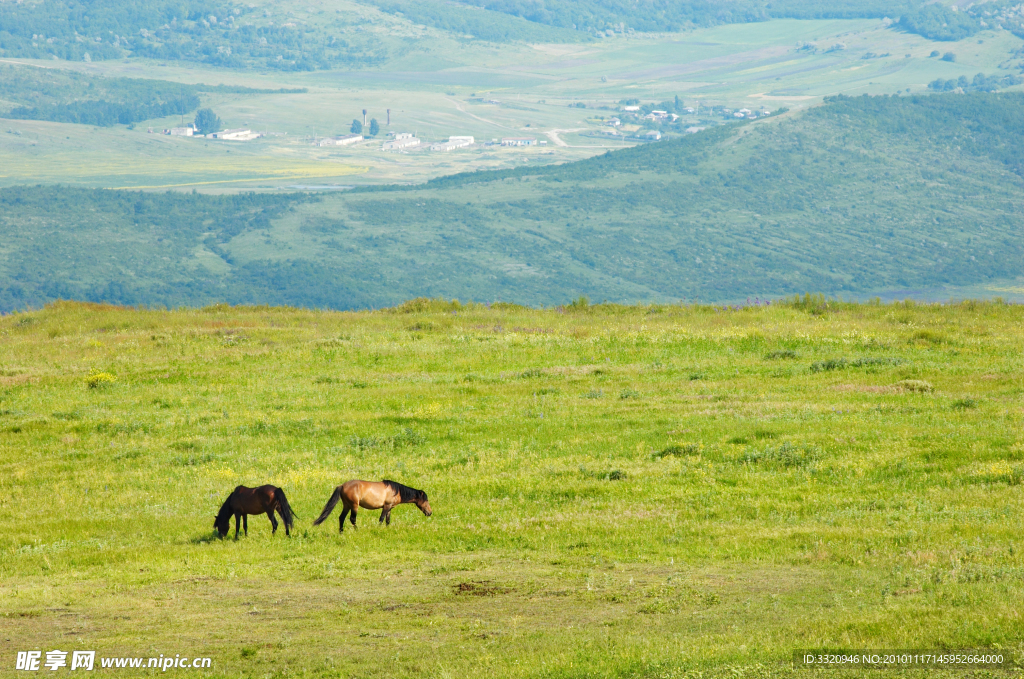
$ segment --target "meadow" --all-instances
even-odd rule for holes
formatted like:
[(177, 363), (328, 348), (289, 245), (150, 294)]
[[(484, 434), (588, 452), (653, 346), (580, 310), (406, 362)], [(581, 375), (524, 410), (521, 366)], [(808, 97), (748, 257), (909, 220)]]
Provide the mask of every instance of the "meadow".
[[(101, 656), (209, 655), (212, 669), (176, 673), (212, 677), (807, 677), (789, 661), (795, 648), (989, 648), (1020, 658), (1024, 637), (1019, 602), (1024, 590), (1021, 532), (1024, 308), (1000, 302), (854, 304), (807, 297), (738, 307), (590, 304), (585, 300), (543, 309), (418, 299), (394, 308), (350, 313), (262, 307), (145, 310), (65, 302), (0, 318), (0, 619), (7, 674), (16, 650), (97, 650)], [(427, 491), (435, 514), (427, 519), (412, 506), (396, 507), (390, 528), (364, 510), (357, 531), (310, 525), (335, 485), (350, 478), (392, 478)], [(217, 540), (212, 515), (235, 485), (282, 485), (300, 519), (290, 539), (253, 516), (247, 538)], [(102, 670), (105, 676), (138, 676), (139, 671)]]

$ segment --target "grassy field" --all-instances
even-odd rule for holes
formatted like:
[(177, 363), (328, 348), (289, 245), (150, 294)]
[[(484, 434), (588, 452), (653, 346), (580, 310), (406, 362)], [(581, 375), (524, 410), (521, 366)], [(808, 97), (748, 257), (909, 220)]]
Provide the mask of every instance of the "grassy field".
[[(543, 310), (421, 301), (378, 312), (344, 313), (218, 306), (200, 310), (142, 311), (66, 303), (0, 318), (0, 621), (6, 675), (18, 650), (97, 650), (101, 656), (210, 656), (214, 667), (188, 676), (299, 677), (805, 677), (788, 659), (799, 648), (993, 648), (1020, 657), (1024, 635), (1019, 604), (1024, 588), (1020, 527), (1024, 465), (1021, 307), (999, 303), (856, 305), (808, 301), (743, 308), (575, 305)], [(310, 526), (334, 486), (348, 478), (395, 478), (429, 493), (434, 515), (428, 520), (412, 507), (396, 508), (389, 529), (363, 511), (356, 531)], [(283, 486), (301, 520), (290, 540), (254, 516), (247, 539), (218, 541), (211, 530), (214, 511), (236, 484)]]
[[(79, 125), (9, 121), (2, 128), (19, 134), (0, 134), (0, 155), (5, 159), (0, 185), (61, 182), (94, 187), (180, 188), (213, 191), (282, 188), (297, 185), (416, 182), (456, 172), (510, 167), (522, 162), (522, 153), (496, 154), (488, 146), (442, 154), (420, 150), (405, 154), (382, 154), (379, 139), (360, 146), (329, 151), (309, 145), (312, 137), (344, 133), (364, 108), (383, 124), (391, 108), (393, 125), (383, 131), (414, 132), (429, 142), (464, 133), (485, 141), (506, 136), (530, 135), (546, 140), (552, 130), (595, 131), (602, 126), (594, 116), (612, 116), (623, 98), (659, 101), (678, 95), (688, 102), (733, 107), (798, 109), (818, 104), (825, 95), (923, 92), (932, 79), (1017, 72), (1021, 59), (1013, 54), (1024, 42), (1005, 31), (985, 31), (959, 43), (937, 42), (887, 28), (880, 20), (777, 20), (766, 23), (729, 25), (677, 34), (638, 34), (582, 44), (499, 44), (460, 39), (359, 5), (367, 30), (403, 46), (381, 68), (288, 74), (230, 70), (136, 59), (93, 63), (9, 60), (42, 68), (67, 68), (98, 76), (148, 77), (178, 82), (241, 85), (258, 88), (308, 87), (307, 94), (207, 95), (203, 103), (214, 108), (228, 126), (248, 126), (274, 135), (257, 143), (230, 145), (231, 153), (251, 159), (251, 171), (240, 171), (225, 160), (225, 145), (182, 140), (158, 146), (146, 131), (180, 123), (176, 118), (149, 121), (131, 130), (122, 127), (96, 130)], [(569, 134), (567, 147), (551, 142), (536, 159), (544, 163), (573, 161), (604, 152), (611, 141)], [(955, 64), (929, 57), (934, 50), (957, 53)], [(361, 169), (358, 177), (345, 178), (338, 166)], [(355, 12), (342, 1), (326, 9)], [(300, 19), (315, 23), (320, 15), (297, 13)], [(209, 170), (225, 164), (219, 183)], [(694, 116), (687, 124), (718, 123)], [(483, 104), (481, 98), (498, 100), (500, 104)], [(589, 109), (568, 108), (579, 101)], [(268, 165), (282, 165), (279, 176)], [(827, 51), (841, 42), (847, 49)], [(159, 159), (149, 163), (157, 146)]]

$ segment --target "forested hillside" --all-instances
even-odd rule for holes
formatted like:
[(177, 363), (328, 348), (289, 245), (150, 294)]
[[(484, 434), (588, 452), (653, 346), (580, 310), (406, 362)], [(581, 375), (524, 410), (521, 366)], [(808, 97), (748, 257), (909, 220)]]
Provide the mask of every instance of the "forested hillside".
[[(132, 57), (199, 62), (218, 67), (300, 71), (378, 66), (406, 52), (408, 45), (388, 39), (391, 30), (365, 30), (374, 24), (363, 12), (284, 4), (261, 6), (224, 0), (212, 3), (164, 0), (45, 0), (29, 3), (0, 2), (0, 56), (85, 61)], [(359, 9), (372, 8), (419, 25), (434, 27), (462, 40), (465, 36), (493, 42), (572, 42), (630, 32), (675, 32), (722, 24), (760, 22), (778, 18), (799, 19), (892, 18), (898, 28), (936, 40), (960, 40), (987, 28), (1001, 27), (1024, 37), (1024, 16), (1015, 0), (997, 0), (956, 9), (920, 0), (834, 0), (653, 0), (639, 4), (625, 0), (357, 0)]]
[(923, 96), (838, 98), (805, 113), (715, 129), (673, 141), (637, 147), (566, 165), (457, 175), (414, 186), (319, 197), (303, 195), (219, 197), (22, 187), (0, 191), (0, 308), (7, 311), (61, 297), (132, 304), (202, 304), (220, 301), (345, 308), (379, 306), (421, 295), (552, 305), (580, 295), (617, 301), (693, 299), (726, 301), (756, 296), (773, 297), (806, 291), (863, 296), (902, 290), (926, 291), (1017, 277), (1024, 268), (1024, 94), (976, 94)]
[(1019, 2), (1012, 0), (996, 0), (992, 2), (969, 5), (959, 10), (939, 4), (927, 4), (905, 13), (900, 18), (899, 26), (907, 31), (921, 35), (932, 40), (955, 41), (970, 37), (984, 29), (993, 28), (1005, 29), (1020, 37), (1024, 37), (1024, 13)]
[(440, 0), (364, 0), (366, 4), (370, 4), (390, 14), (403, 17), (417, 24), (429, 26), (458, 35), (468, 35), (478, 39), (500, 43), (516, 41), (558, 43), (588, 40), (587, 34), (572, 30), (573, 26), (546, 22), (534, 22), (528, 17), (498, 9), (477, 7)]
[(262, 90), (239, 86), (215, 85), (191, 85), (151, 79), (93, 77), (71, 71), (7, 65), (0, 65), (0, 115), (9, 119), (41, 120), (107, 126), (133, 123), (160, 117), (189, 114), (201, 105), (201, 93), (226, 92), (245, 94), (290, 93), (305, 91), (301, 89), (277, 90)]
[(626, 0), (460, 0), (465, 3), (508, 14), (543, 24), (579, 30), (598, 30), (677, 31), (698, 26), (708, 26), (723, 23), (744, 23), (779, 18), (816, 19), (825, 18), (853, 18), (897, 16), (920, 5), (917, 0), (897, 0), (893, 2), (878, 0), (840, 0), (829, 2), (818, 0), (725, 0), (718, 2), (707, 0), (655, 0), (639, 4)]
[(81, 61), (112, 59), (130, 56), (158, 59), (196, 61), (220, 67), (256, 67), (289, 71), (305, 71), (339, 66), (356, 67), (381, 63), (385, 55), (380, 41), (368, 34), (341, 35), (343, 27), (359, 18), (333, 17), (331, 32), (321, 24), (294, 20), (287, 7), (269, 6), (265, 8), (222, 0), (212, 3), (193, 0), (87, 0), (44, 0), (30, 3), (0, 2), (0, 57), (21, 57)]

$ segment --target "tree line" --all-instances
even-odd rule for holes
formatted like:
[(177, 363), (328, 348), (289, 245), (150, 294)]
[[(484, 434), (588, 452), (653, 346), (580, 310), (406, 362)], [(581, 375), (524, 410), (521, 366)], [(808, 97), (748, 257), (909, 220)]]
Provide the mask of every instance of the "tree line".
[(127, 125), (150, 119), (190, 114), (201, 105), (201, 96), (205, 93), (261, 94), (306, 92), (304, 88), (266, 90), (226, 85), (181, 84), (168, 81), (130, 78), (108, 78), (89, 76), (71, 71), (10, 66), (0, 66), (0, 98), (18, 104), (2, 115), (7, 118), (85, 124), (100, 126)]

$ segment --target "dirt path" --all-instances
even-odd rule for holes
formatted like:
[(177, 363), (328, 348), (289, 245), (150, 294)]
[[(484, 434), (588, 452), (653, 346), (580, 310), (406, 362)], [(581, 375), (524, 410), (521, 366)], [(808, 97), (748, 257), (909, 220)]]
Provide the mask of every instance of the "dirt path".
[(457, 110), (475, 119), (497, 127), (503, 129), (511, 130), (516, 128), (508, 127), (471, 113), (465, 110), (460, 102), (446, 98), (444, 99), (454, 104)]
[(560, 139), (559, 133), (567, 133), (580, 131), (585, 128), (575, 128), (571, 129), (554, 129), (543, 132), (556, 146), (565, 147), (570, 147), (567, 143)]

